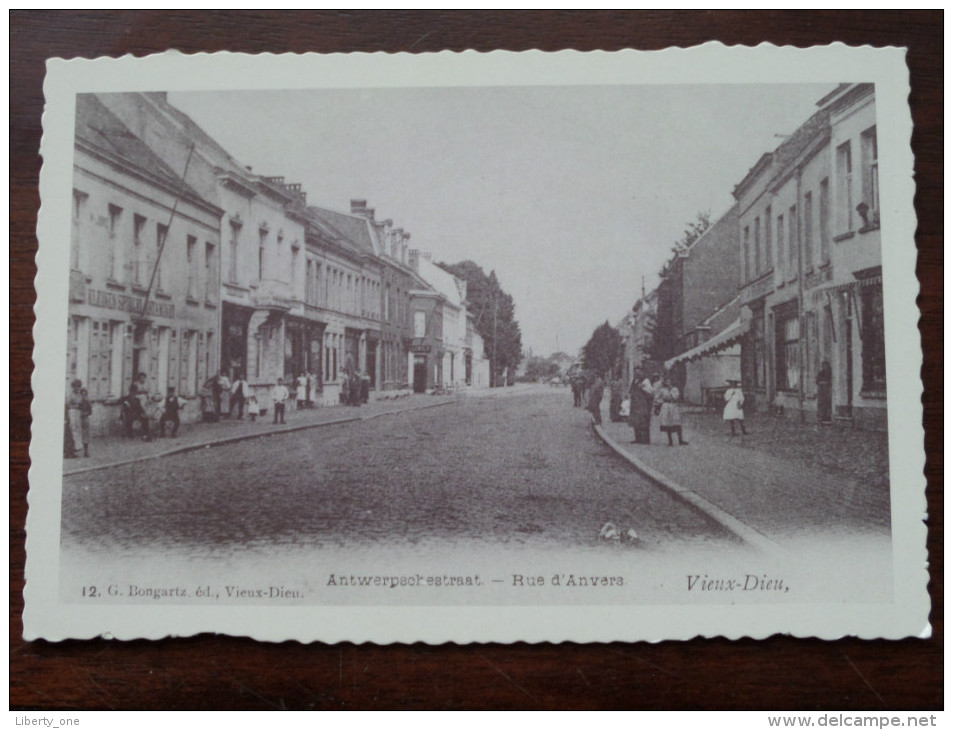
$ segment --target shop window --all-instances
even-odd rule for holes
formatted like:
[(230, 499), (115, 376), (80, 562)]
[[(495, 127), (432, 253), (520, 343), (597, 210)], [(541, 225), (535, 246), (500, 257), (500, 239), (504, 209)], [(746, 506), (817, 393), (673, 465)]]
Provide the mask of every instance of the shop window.
[(113, 397), (119, 397), (122, 393), (122, 378), (123, 372), (124, 338), (125, 327), (121, 321), (111, 321), (109, 324), (109, 333), (110, 359), (111, 363), (110, 370), (110, 381), (109, 394)]
[(778, 314), (776, 324), (776, 357), (777, 361), (776, 374), (776, 386), (778, 390), (789, 391), (797, 391), (800, 383), (799, 322), (796, 313), (791, 314)]
[(881, 392), (886, 390), (885, 345), (882, 286), (869, 286), (861, 289), (862, 366), (863, 370), (863, 390), (870, 392)]

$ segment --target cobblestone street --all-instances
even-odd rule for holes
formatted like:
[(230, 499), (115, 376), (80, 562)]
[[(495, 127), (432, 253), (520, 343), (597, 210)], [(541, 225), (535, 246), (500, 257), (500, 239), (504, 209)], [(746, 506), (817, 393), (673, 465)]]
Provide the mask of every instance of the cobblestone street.
[(63, 542), (91, 552), (137, 550), (205, 555), (254, 548), (269, 550), (391, 544), (399, 546), (470, 542), (569, 547), (605, 544), (599, 530), (608, 521), (637, 530), (641, 549), (664, 552), (680, 545), (736, 542), (724, 530), (640, 476), (588, 431), (588, 413), (571, 407), (568, 391), (539, 388), (502, 397), (466, 397), (455, 404), (389, 415), (368, 420), (280, 434), (64, 477)]

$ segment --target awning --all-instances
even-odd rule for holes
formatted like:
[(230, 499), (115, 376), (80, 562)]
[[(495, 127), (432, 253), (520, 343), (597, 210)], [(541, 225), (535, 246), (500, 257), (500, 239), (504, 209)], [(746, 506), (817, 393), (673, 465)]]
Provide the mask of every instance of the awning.
[(747, 333), (750, 323), (750, 318), (742, 320), (740, 317), (724, 330), (703, 343), (665, 362), (665, 367), (669, 368), (679, 362), (696, 360), (714, 354), (735, 344)]

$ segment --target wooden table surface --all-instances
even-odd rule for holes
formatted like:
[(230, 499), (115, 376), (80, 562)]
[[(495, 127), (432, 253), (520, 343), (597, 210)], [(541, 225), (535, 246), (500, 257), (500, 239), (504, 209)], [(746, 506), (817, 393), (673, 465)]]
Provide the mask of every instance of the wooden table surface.
[[(858, 709), (942, 709), (943, 566), (942, 545), (942, 189), (943, 12), (853, 11), (794, 12), (558, 11), (517, 12), (383, 11), (312, 12), (10, 11), (11, 338), (10, 705), (12, 709), (339, 709), (343, 708)], [(776, 637), (761, 641), (698, 640), (655, 644), (410, 646), (268, 644), (211, 635), (161, 641), (111, 641), (23, 642), (21, 623), (30, 410), (33, 286), (44, 58), (140, 55), (176, 48), (182, 51), (305, 52), (572, 49), (654, 49), (709, 41), (751, 45), (764, 41), (802, 46), (831, 43), (907, 46), (911, 76), (916, 168), (921, 323), (927, 463), (933, 639), (928, 640), (827, 642)]]

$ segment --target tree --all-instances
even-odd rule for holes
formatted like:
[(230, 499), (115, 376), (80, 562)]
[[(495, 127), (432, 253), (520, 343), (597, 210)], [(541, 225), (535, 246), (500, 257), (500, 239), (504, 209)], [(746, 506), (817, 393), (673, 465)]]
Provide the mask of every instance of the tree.
[(474, 325), (477, 332), (483, 338), (487, 354), (491, 361), (491, 385), (501, 385), (503, 371), (507, 369), (511, 378), (522, 358), (521, 331), (515, 317), (515, 307), (512, 297), (501, 288), (493, 270), (488, 276), (479, 265), (472, 261), (466, 260), (456, 264), (438, 263), (440, 267), (467, 283), (468, 311), (474, 315)]
[(586, 369), (591, 370), (601, 375), (609, 373), (615, 375), (621, 363), (624, 349), (622, 335), (607, 321), (595, 329), (587, 344), (583, 348), (583, 362)]

